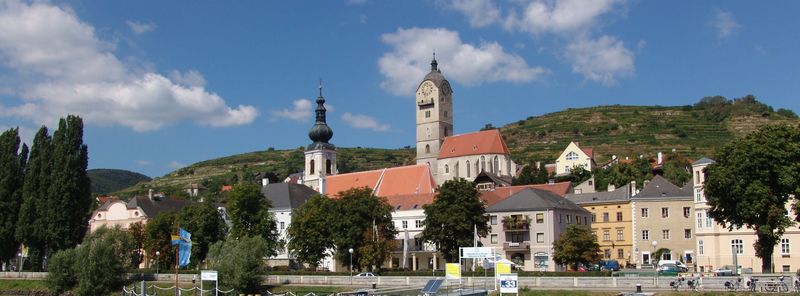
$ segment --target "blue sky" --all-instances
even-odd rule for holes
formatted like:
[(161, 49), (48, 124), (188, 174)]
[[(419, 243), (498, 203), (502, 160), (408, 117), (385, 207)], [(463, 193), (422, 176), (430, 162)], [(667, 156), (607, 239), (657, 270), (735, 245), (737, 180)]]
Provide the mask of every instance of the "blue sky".
[(430, 67), (431, 54), (435, 49), (441, 70), (453, 86), (455, 133), (473, 132), (489, 122), (496, 126), (566, 108), (613, 104), (652, 105), (689, 105), (710, 94), (733, 98), (751, 94), (774, 107), (800, 111), (800, 21), (796, 16), (800, 2), (587, 0), (519, 1), (463, 0), (419, 1), (72, 1), (32, 2), (1, 0), (0, 5), (0, 128), (19, 126), (27, 142), (42, 123), (53, 128), (57, 119), (71, 113), (82, 116), (86, 122), (85, 139), (90, 151), (90, 168), (122, 168), (156, 177), (197, 161), (273, 147), (283, 149), (307, 145), (318, 81), (321, 77), (329, 106), (328, 121), (334, 131), (333, 143), (341, 147), (400, 147), (414, 144), (413, 90)]

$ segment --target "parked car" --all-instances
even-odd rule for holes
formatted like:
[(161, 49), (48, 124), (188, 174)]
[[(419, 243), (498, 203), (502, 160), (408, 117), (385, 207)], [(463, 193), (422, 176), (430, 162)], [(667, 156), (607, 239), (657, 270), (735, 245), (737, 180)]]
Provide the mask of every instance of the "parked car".
[(725, 265), (715, 270), (714, 273), (717, 276), (732, 276), (736, 274), (736, 268), (732, 265)]
[(660, 260), (658, 263), (659, 268), (664, 265), (667, 264), (672, 264), (677, 266), (681, 273), (682, 272), (688, 272), (688, 266), (686, 266), (683, 262), (676, 260)]
[(362, 272), (364, 273), (360, 273), (356, 275), (354, 276), (356, 277), (375, 277), (376, 275), (370, 272)]
[(676, 276), (681, 272), (681, 268), (675, 264), (671, 263), (666, 263), (664, 264), (659, 266), (658, 271), (658, 275), (661, 276)]
[(603, 270), (618, 271), (620, 270), (620, 265), (618, 261), (616, 260), (609, 260), (604, 262), (603, 263), (602, 268)]

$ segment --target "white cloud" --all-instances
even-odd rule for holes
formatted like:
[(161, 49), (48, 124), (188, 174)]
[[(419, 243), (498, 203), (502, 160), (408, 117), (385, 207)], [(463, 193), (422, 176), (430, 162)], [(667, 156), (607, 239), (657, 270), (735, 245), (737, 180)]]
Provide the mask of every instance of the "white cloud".
[[(285, 108), (281, 110), (273, 110), (269, 111), (271, 116), (271, 120), (276, 120), (281, 118), (305, 122), (309, 121), (313, 116), (313, 105), (311, 100), (305, 99), (299, 99), (293, 101), (293, 107), (291, 110)], [(326, 109), (330, 109), (330, 107), (326, 105)]]
[(387, 131), (390, 129), (390, 125), (380, 123), (376, 118), (364, 115), (358, 114), (353, 114), (346, 112), (342, 115), (342, 119), (344, 122), (352, 127), (362, 129), (369, 129), (380, 132)]
[(152, 22), (140, 22), (128, 20), (126, 23), (128, 25), (132, 32), (138, 35), (153, 31), (157, 28), (156, 24)]
[(578, 40), (569, 44), (566, 49), (566, 57), (571, 61), (573, 72), (582, 74), (588, 80), (599, 82), (607, 86), (616, 85), (618, 78), (628, 76), (634, 74), (634, 54), (624, 46), (624, 43), (612, 36), (601, 36), (600, 38), (593, 40), (584, 39)]
[(187, 166), (186, 164), (178, 162), (179, 161), (171, 161), (168, 165), (169, 168), (176, 169), (176, 170)]
[(486, 82), (502, 81), (513, 82), (527, 82), (535, 80), (548, 71), (541, 67), (529, 67), (523, 58), (515, 54), (508, 53), (497, 42), (483, 42), (478, 45), (463, 43), (457, 32), (441, 28), (413, 28), (407, 29), (399, 28), (396, 32), (382, 35), (383, 42), (391, 46), (393, 51), (384, 54), (378, 61), (380, 72), (387, 78), (380, 84), (383, 88), (397, 95), (412, 95), (417, 83), (428, 72), (431, 55), (435, 49), (440, 67), (448, 79), (466, 85), (474, 85)]
[(147, 160), (136, 160), (135, 163), (139, 166), (148, 166), (152, 165), (152, 162)]
[(190, 70), (186, 72), (182, 73), (176, 70), (172, 70), (169, 74), (170, 79), (176, 83), (181, 84), (192, 87), (205, 87), (206, 81), (204, 77), (199, 71), (195, 70)]
[(730, 12), (720, 10), (716, 10), (712, 21), (711, 22), (712, 26), (717, 30), (718, 37), (722, 39), (728, 37), (736, 32), (741, 26), (737, 22), (734, 17)]
[(469, 19), (471, 27), (484, 27), (492, 24), (500, 20), (501, 13), (498, 7), (490, 0), (452, 0), (449, 4), (450, 8), (464, 14)]
[[(234, 108), (228, 106), (220, 96), (197, 85), (199, 74), (195, 75), (190, 72), (181, 76), (183, 81), (177, 83), (160, 74), (125, 64), (113, 54), (114, 45), (99, 39), (96, 35), (92, 26), (78, 19), (74, 13), (56, 6), (38, 2), (28, 4), (11, 1), (0, 2), (0, 64), (12, 70), (25, 83), (5, 86), (15, 88), (15, 92), (21, 95), (23, 102), (16, 106), (0, 105), (0, 116), (13, 116), (28, 119), (37, 123), (51, 124), (68, 113), (82, 116), (87, 123), (102, 125), (121, 125), (137, 131), (151, 131), (179, 121), (194, 121), (201, 125), (220, 127), (251, 123), (260, 114), (254, 107), (241, 105)], [(194, 85), (184, 85), (186, 76), (195, 78)]]
[(514, 12), (517, 9), (512, 9), (510, 14), (506, 18), (504, 23), (505, 29), (513, 29), (534, 34), (551, 33), (567, 35), (579, 33), (583, 33), (597, 23), (597, 18), (613, 9), (615, 4), (623, 2), (623, 0), (554, 0), (556, 1), (535, 0), (528, 3), (523, 7), (520, 15)]
[[(28, 127), (24, 126), (12, 126), (0, 125), (0, 133), (1, 133), (13, 128), (18, 128), (18, 135), (21, 141), (20, 148), (22, 147), (22, 143), (26, 143), (30, 149), (31, 145), (32, 147), (33, 139), (38, 131)], [(52, 131), (51, 129), (49, 132), (52, 137)]]

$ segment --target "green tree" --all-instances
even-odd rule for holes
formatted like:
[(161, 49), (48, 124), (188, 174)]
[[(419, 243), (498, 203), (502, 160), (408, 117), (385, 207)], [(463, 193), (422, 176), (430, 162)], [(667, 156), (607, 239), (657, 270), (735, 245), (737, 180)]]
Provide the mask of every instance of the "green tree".
[(386, 232), (385, 228), (367, 229), (363, 235), (363, 242), (356, 252), (359, 254), (359, 260), (358, 265), (367, 267), (371, 272), (375, 269), (372, 267), (380, 268), (382, 264), (390, 254), (395, 242), (394, 240), (394, 236)]
[(231, 236), (235, 238), (237, 237), (252, 236), (258, 235), (264, 238), (267, 243), (270, 250), (268, 256), (275, 256), (278, 249), (282, 247), (277, 229), (277, 223), (269, 210), (271, 203), (261, 192), (260, 186), (252, 183), (242, 183), (234, 186), (228, 198), (228, 205), (232, 222)]
[(372, 195), (372, 189), (365, 187), (348, 190), (340, 193), (338, 198), (334, 202), (334, 211), (336, 218), (333, 222), (334, 227), (333, 240), (336, 250), (335, 257), (341, 262), (347, 262), (350, 258), (349, 248), (355, 249), (351, 257), (356, 267), (360, 269), (362, 265), (362, 257), (366, 256), (371, 258), (363, 260), (364, 263), (372, 263), (363, 267), (380, 266), (383, 261), (377, 259), (384, 258), (387, 254), (383, 253), (384, 249), (380, 247), (365, 250), (371, 250), (376, 253), (361, 253), (361, 248), (365, 243), (365, 233), (377, 228), (377, 232), (382, 238), (372, 237), (378, 240), (394, 239), (397, 232), (391, 219), (392, 208), (385, 199)]
[(14, 257), (19, 246), (19, 242), (15, 238), (16, 227), (17, 223), (19, 210), (22, 203), (22, 192), (25, 163), (27, 160), (27, 146), (23, 145), (21, 152), (20, 149), (20, 140), (17, 128), (7, 130), (0, 135), (0, 239), (0, 262), (7, 262)]
[(177, 222), (180, 227), (190, 232), (192, 236), (192, 246), (191, 263), (193, 266), (198, 264), (205, 259), (211, 244), (225, 238), (225, 226), (216, 209), (208, 203), (201, 203), (185, 207), (177, 214)]
[(266, 256), (272, 251), (269, 247), (267, 241), (261, 236), (255, 236), (245, 236), (237, 238), (229, 237), (225, 240), (214, 243), (210, 248), (208, 256), (208, 262), (211, 268), (218, 270), (223, 276), (220, 277), (220, 285), (225, 288), (232, 288), (235, 290), (234, 294), (249, 293), (257, 292), (261, 282), (260, 276), (264, 271), (265, 266), (262, 258)]
[(772, 256), (775, 246), (787, 227), (794, 223), (788, 216), (784, 206), (790, 199), (790, 195), (800, 193), (800, 132), (800, 128), (783, 125), (776, 126), (764, 126), (753, 132), (724, 146), (719, 152), (716, 163), (708, 166), (705, 193), (709, 206), (708, 215), (730, 230), (746, 227), (756, 232), (757, 239), (754, 245), (757, 256), (762, 259), (762, 272), (772, 271)]
[(662, 167), (663, 173), (663, 177), (672, 183), (680, 187), (686, 184), (691, 178), (690, 169), (689, 170), (690, 165), (686, 159), (680, 156), (675, 154), (667, 155), (667, 159), (664, 163)]
[(74, 267), (76, 263), (77, 258), (75, 249), (67, 249), (54, 253), (48, 263), (48, 272), (46, 277), (46, 281), (48, 288), (52, 294), (59, 295), (74, 288), (77, 284)]
[(288, 248), (297, 258), (299, 262), (308, 264), (315, 268), (327, 256), (326, 251), (334, 247), (333, 240), (333, 224), (335, 212), (333, 200), (321, 195), (315, 195), (293, 211), (290, 225), (288, 229)]
[(663, 256), (663, 254), (668, 253), (669, 253), (672, 251), (668, 248), (660, 248), (656, 250), (655, 251), (652, 256), (654, 262), (657, 264)]
[(513, 178), (512, 185), (521, 185), (540, 184), (544, 184), (548, 182), (549, 178), (546, 169), (542, 163), (538, 168), (533, 162), (523, 168), (520, 173), (517, 177)]
[(439, 245), (439, 251), (448, 262), (455, 262), (459, 257), (459, 247), (473, 246), (474, 228), (477, 227), (478, 235), (484, 238), (488, 233), (488, 218), (485, 214), (485, 206), (479, 197), (479, 193), (476, 189), (474, 183), (458, 178), (458, 179), (446, 181), (440, 188), (439, 192), (436, 196), (433, 203), (423, 206), (426, 218), (423, 222), (425, 226), (422, 236), (424, 240)]
[[(144, 246), (149, 258), (155, 259), (159, 267), (163, 270), (168, 270), (174, 266), (175, 258), (175, 251), (171, 244), (171, 237), (176, 231), (175, 225), (176, 213), (162, 213), (157, 215), (146, 224), (145, 229), (145, 239)], [(155, 254), (159, 251), (159, 255)]]
[(134, 248), (134, 255), (132, 259), (132, 266), (137, 268), (142, 261), (144, 257), (145, 244), (146, 238), (146, 233), (144, 224), (141, 222), (137, 222), (132, 224), (131, 223), (127, 231), (133, 240)]
[(595, 237), (587, 227), (575, 225), (571, 225), (553, 242), (553, 259), (557, 264), (570, 265), (576, 269), (578, 264), (595, 262), (600, 259), (600, 248)]
[(29, 259), (34, 271), (41, 271), (43, 258), (47, 249), (47, 241), (48, 225), (46, 213), (48, 205), (48, 187), (51, 170), (51, 160), (52, 140), (48, 133), (47, 127), (42, 126), (34, 137), (27, 166), (22, 193), (23, 202), (20, 209), (16, 233), (16, 238), (29, 248)]
[(71, 115), (59, 121), (59, 126), (53, 136), (53, 141), (51, 178), (49, 184), (47, 213), (48, 229), (48, 247), (51, 251), (60, 250), (72, 247), (78, 244), (86, 233), (92, 202), (90, 187), (90, 180), (86, 172), (88, 161), (88, 148), (83, 143), (83, 123), (80, 117)]

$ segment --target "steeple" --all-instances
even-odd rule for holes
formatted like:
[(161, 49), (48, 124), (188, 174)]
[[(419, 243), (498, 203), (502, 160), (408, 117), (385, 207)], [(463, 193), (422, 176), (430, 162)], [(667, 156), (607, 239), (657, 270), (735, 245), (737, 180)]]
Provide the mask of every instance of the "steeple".
[(435, 54), (435, 50), (433, 53), (433, 58), (431, 62), (431, 71), (439, 71), (438, 68), (438, 62), (436, 61)]
[(316, 122), (309, 132), (309, 138), (314, 142), (308, 146), (308, 150), (329, 149), (335, 149), (335, 146), (327, 142), (333, 137), (333, 132), (326, 122), (326, 110), (324, 106), (325, 100), (322, 94), (322, 82), (320, 79), (319, 90), (319, 95), (316, 100), (317, 106), (315, 110), (316, 116)]

